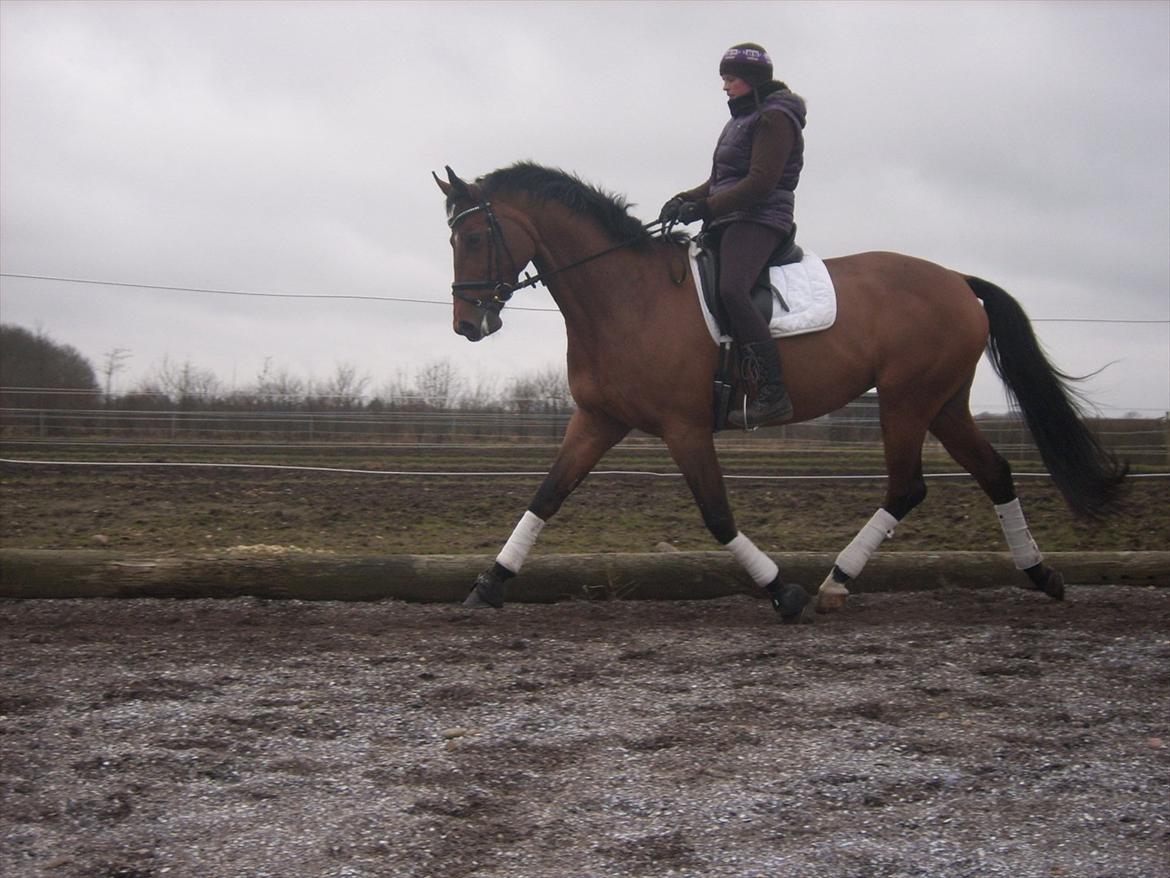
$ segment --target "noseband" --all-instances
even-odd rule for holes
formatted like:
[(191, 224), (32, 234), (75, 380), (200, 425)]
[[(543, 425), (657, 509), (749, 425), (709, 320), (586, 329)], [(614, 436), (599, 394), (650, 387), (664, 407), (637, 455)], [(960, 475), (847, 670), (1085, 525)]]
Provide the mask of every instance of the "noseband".
[[(461, 222), (474, 214), (482, 212), (487, 220), (488, 246), (488, 260), (487, 273), (490, 279), (465, 281), (457, 281), (452, 284), (452, 296), (478, 308), (498, 314), (518, 287), (504, 279), (502, 257), (506, 256), (513, 270), (517, 269), (516, 262), (509, 249), (499, 221), (489, 202), (485, 200), (474, 206), (451, 217), (448, 222), (449, 228), (454, 232)], [(472, 296), (469, 292), (490, 290), (490, 296)], [(527, 286), (532, 284), (526, 283), (520, 286)]]

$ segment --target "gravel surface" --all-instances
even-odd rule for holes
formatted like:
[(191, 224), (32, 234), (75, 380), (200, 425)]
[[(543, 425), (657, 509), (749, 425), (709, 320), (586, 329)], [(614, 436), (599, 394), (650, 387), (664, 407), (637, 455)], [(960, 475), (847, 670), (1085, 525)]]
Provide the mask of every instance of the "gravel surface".
[(561, 603), (476, 613), (435, 605), (227, 601), (0, 601), (0, 874), (73, 878), (352, 876), (519, 878), (543, 876), (799, 876), (803, 878), (1062, 876), (1170, 877), (1170, 589), (1080, 586), (1064, 605), (1015, 589), (854, 596), (848, 610), (808, 626), (781, 627), (763, 601)]

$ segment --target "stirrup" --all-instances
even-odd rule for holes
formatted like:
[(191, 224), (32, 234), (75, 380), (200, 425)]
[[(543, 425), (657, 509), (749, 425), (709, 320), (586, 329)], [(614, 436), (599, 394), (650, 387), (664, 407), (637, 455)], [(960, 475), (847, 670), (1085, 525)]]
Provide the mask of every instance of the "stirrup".
[(753, 426), (749, 426), (747, 412), (749, 404), (746, 392), (744, 395), (742, 411), (742, 430), (746, 432), (752, 432), (758, 430), (761, 425), (757, 424)]
[[(754, 431), (763, 426), (777, 425), (791, 422), (794, 414), (794, 407), (785, 390), (784, 394), (787, 399), (787, 405), (781, 411), (757, 417), (755, 425), (749, 425), (749, 403), (745, 394), (742, 411), (729, 416), (728, 421), (731, 426), (739, 427), (746, 431)], [(736, 416), (742, 419), (741, 423), (736, 423)], [(760, 402), (757, 396), (756, 405)]]

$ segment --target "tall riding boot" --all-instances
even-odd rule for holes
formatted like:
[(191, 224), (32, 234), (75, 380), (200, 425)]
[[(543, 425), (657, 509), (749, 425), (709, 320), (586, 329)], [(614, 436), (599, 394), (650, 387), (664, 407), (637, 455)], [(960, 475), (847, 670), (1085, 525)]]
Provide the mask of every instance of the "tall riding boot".
[(769, 424), (776, 424), (788, 421), (793, 416), (793, 407), (787, 390), (782, 380), (779, 356), (774, 342), (770, 341), (744, 345), (742, 355), (742, 371), (745, 383), (749, 385), (754, 382), (758, 389), (754, 400), (745, 402), (745, 408), (731, 412), (728, 417), (728, 424), (743, 429), (752, 429)]

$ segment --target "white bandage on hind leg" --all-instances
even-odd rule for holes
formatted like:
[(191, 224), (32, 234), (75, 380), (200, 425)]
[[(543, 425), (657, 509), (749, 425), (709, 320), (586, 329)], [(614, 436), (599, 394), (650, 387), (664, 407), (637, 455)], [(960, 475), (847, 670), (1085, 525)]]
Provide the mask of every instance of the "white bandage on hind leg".
[(1007, 503), (994, 505), (995, 510), (1014, 560), (1017, 569), (1025, 570), (1042, 562), (1042, 556), (1030, 532), (1018, 498)]
[(519, 574), (527, 556), (533, 547), (540, 532), (546, 522), (530, 511), (526, 511), (497, 557), (495, 561), (514, 573)]
[(838, 568), (852, 579), (860, 575), (867, 562), (885, 539), (892, 537), (899, 520), (883, 508), (879, 508), (848, 546), (837, 557), (835, 563)]
[(741, 533), (737, 533), (736, 537), (725, 546), (751, 576), (758, 586), (765, 587), (772, 583), (778, 575), (779, 571), (775, 562), (755, 546), (751, 540)]

